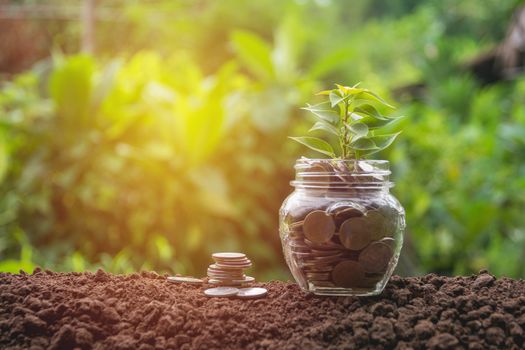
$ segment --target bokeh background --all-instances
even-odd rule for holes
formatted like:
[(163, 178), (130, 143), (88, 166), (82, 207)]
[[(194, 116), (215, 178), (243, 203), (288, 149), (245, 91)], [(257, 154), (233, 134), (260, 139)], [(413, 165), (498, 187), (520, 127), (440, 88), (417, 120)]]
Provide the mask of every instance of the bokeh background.
[(410, 276), (424, 273), (467, 274), (486, 268), (499, 276), (525, 277), (525, 76), (523, 70), (525, 43), (525, 14), (522, 0), (363, 0), (355, 1), (333, 0), (164, 0), (152, 1), (96, 0), (0, 1), (0, 271), (31, 271), (36, 265), (60, 271), (104, 269), (119, 273), (148, 269), (203, 276), (211, 252), (226, 250), (244, 251), (255, 263), (253, 274), (260, 280), (289, 278), (278, 239), (278, 209), (289, 192), (295, 158), (314, 155), (286, 137), (305, 133), (313, 120), (298, 108), (311, 101), (314, 93), (338, 83), (350, 85), (360, 81), (398, 106), (397, 113), (407, 116), (399, 126), (405, 130), (393, 147), (377, 156), (392, 161), (394, 192), (406, 209), (408, 228), (399, 273)]

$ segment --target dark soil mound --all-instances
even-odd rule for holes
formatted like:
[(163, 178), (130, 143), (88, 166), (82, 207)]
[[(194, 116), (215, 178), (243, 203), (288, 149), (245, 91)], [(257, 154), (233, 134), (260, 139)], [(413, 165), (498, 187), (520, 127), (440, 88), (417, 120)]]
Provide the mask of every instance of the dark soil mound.
[(405, 278), (393, 277), (382, 295), (377, 297), (318, 297), (301, 292), (295, 284), (280, 282), (257, 284), (270, 290), (265, 299), (249, 300), (208, 298), (201, 293), (205, 287), (171, 284), (163, 277), (151, 272), (128, 275), (112, 275), (99, 271), (95, 273), (59, 273), (37, 271), (32, 275), (23, 274), (15, 275), (0, 273), (0, 348), (63, 349), (75, 348), (148, 349), (340, 349), (368, 348), (375, 349), (451, 349), (458, 348), (481, 349), (523, 349), (525, 318), (525, 282), (504, 278), (497, 280), (486, 272), (476, 276), (450, 278), (431, 275), (420, 278)]

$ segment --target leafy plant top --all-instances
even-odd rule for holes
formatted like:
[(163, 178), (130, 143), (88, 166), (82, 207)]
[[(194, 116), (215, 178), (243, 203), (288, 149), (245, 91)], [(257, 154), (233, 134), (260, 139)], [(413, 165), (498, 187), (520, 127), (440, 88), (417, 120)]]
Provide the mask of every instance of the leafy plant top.
[[(388, 116), (381, 113), (376, 107), (380, 105), (391, 109), (395, 109), (377, 94), (367, 89), (358, 87), (359, 83), (351, 87), (337, 84), (335, 89), (322, 91), (317, 94), (325, 96), (326, 101), (313, 105), (308, 104), (304, 109), (312, 113), (317, 120), (309, 131), (322, 131), (337, 137), (339, 145), (335, 148), (325, 140), (315, 137), (307, 136), (290, 138), (314, 150), (332, 158), (351, 159), (361, 159), (389, 147), (400, 133), (384, 133), (385, 128), (401, 117)], [(339, 155), (335, 154), (338, 147), (340, 151)]]

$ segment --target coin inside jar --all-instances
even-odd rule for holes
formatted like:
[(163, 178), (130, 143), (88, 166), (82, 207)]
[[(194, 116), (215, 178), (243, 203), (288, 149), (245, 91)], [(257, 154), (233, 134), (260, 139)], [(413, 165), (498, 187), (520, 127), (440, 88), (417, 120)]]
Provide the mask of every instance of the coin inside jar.
[(349, 288), (358, 286), (365, 277), (365, 273), (363, 269), (359, 263), (353, 261), (345, 260), (347, 261), (342, 261), (335, 266), (332, 272), (332, 280), (336, 286), (345, 288)]
[(289, 225), (288, 226), (289, 231), (295, 232), (298, 233), (302, 233), (303, 225), (304, 221), (297, 221), (299, 222), (295, 222)]
[(339, 227), (346, 220), (353, 217), (359, 217), (364, 215), (364, 209), (362, 206), (355, 204), (344, 204), (340, 205), (330, 208), (328, 211), (333, 217), (337, 227)]
[(312, 202), (310, 203), (304, 203), (304, 205), (291, 209), (289, 213), (288, 212), (286, 221), (290, 223), (301, 222), (302, 222), (307, 214), (314, 210), (316, 210), (320, 209), (318, 203)]
[(343, 218), (345, 219), (353, 217), (358, 217), (363, 216), (363, 212), (358, 209), (353, 207), (348, 207), (346, 208), (341, 210), (336, 213), (335, 216), (337, 218)]
[(325, 257), (337, 255), (343, 253), (341, 252), (343, 251), (334, 249), (332, 250), (322, 250), (310, 249), (311, 254), (317, 257)]
[(335, 243), (331, 241), (329, 241), (322, 243), (315, 243), (309, 240), (305, 240), (304, 243), (309, 247), (316, 250), (327, 250), (331, 251), (336, 250), (345, 250), (345, 248), (343, 245)]
[(305, 259), (312, 258), (315, 256), (310, 253), (312, 252), (293, 252), (292, 255), (293, 256), (299, 259)]
[(311, 164), (308, 168), (304, 169), (304, 173), (302, 175), (305, 181), (310, 182), (324, 182), (331, 178), (329, 174), (333, 171), (329, 165), (329, 164), (317, 162)]
[(288, 245), (290, 246), (286, 247), (292, 253), (308, 253), (312, 250), (308, 247), (302, 246), (298, 246)]
[(378, 242), (381, 242), (388, 245), (394, 250), (395, 248), (395, 239), (391, 237), (386, 237), (382, 239)]
[(337, 254), (330, 256), (315, 257), (314, 256), (313, 261), (324, 264), (329, 264), (341, 261), (342, 260), (342, 254), (338, 253), (340, 254)]
[(330, 272), (333, 270), (333, 266), (331, 265), (319, 264), (315, 264), (317, 265), (310, 266), (306, 266), (304, 269), (305, 272)]
[(373, 273), (380, 273), (386, 271), (389, 262), (393, 254), (392, 248), (387, 244), (380, 242), (373, 242), (359, 254), (359, 263), (363, 268), (366, 272)]
[(386, 233), (385, 234), (386, 228), (386, 218), (377, 210), (371, 210), (366, 213), (366, 220), (368, 224), (369, 231), (373, 240), (378, 240), (384, 237)]
[(330, 278), (330, 273), (328, 272), (323, 273), (319, 272), (307, 272), (306, 275), (310, 280), (318, 280), (316, 281), (329, 280)]
[(310, 281), (314, 286), (319, 287), (335, 287), (335, 284), (333, 282), (329, 281), (322, 281), (312, 280)]
[(385, 227), (385, 236), (390, 236), (390, 237), (394, 236), (394, 235), (398, 228), (398, 220), (399, 212), (394, 208), (388, 205), (387, 205), (380, 207), (379, 210), (384, 217), (386, 218)]
[(372, 239), (367, 220), (363, 217), (355, 217), (347, 220), (341, 225), (339, 238), (344, 246), (349, 249), (354, 250), (360, 250), (367, 246)]
[(316, 210), (309, 213), (305, 218), (303, 226), (303, 231), (306, 237), (311, 241), (316, 243), (320, 243), (327, 242), (334, 235), (335, 231), (335, 224), (331, 217), (323, 211), (319, 210)]

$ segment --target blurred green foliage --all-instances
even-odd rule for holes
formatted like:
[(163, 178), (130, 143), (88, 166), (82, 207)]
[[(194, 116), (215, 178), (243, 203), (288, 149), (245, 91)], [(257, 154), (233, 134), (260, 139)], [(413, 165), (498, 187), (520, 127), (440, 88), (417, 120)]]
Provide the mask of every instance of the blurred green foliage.
[[(2, 84), (0, 92), (0, 271), (28, 270), (37, 265), (62, 270), (85, 270), (101, 266), (117, 273), (145, 269), (202, 275), (213, 251), (244, 250), (254, 261), (258, 279), (288, 278), (277, 234), (277, 210), (291, 189), (287, 182), (293, 177), (293, 162), (304, 150), (286, 137), (307, 132), (311, 120), (299, 110), (315, 91), (331, 87), (334, 81), (350, 84), (361, 81), (392, 101), (389, 90), (420, 80), (428, 86), (423, 100), (400, 100), (398, 114), (409, 116), (398, 123), (404, 131), (394, 146), (376, 157), (391, 160), (396, 194), (407, 210), (408, 244), (404, 253), (415, 261), (404, 273), (434, 272), (460, 274), (487, 268), (499, 275), (525, 277), (520, 258), (525, 252), (525, 99), (525, 78), (484, 87), (457, 67), (500, 41), (517, 1), (388, 1), (315, 1), (202, 1), (110, 2), (122, 6), (122, 23), (101, 23), (97, 28), (97, 56), (53, 54), (52, 64), (39, 66)], [(56, 42), (71, 48), (77, 24), (73, 23)]]

